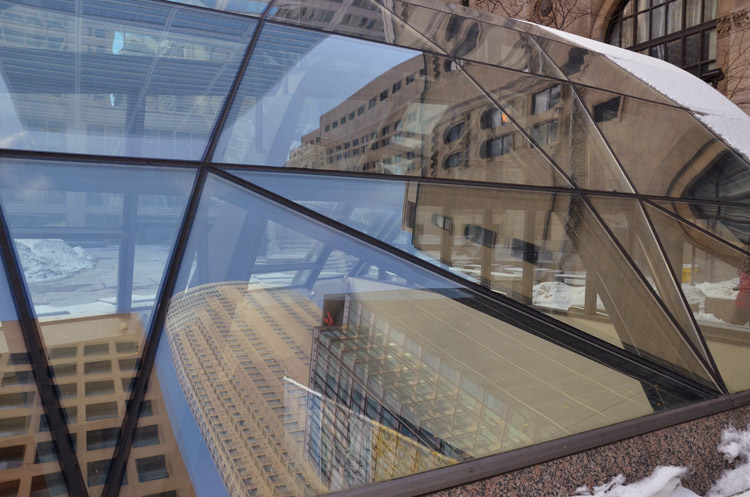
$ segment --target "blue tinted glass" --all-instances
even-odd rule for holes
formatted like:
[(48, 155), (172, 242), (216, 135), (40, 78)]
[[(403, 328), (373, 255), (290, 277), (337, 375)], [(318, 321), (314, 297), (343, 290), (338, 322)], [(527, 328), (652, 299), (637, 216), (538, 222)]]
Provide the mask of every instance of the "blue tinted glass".
[(67, 2), (49, 2), (41, 9), (36, 1), (0, 2), (0, 59), (4, 68), (0, 83), (0, 142), (4, 148), (110, 155), (188, 159), (200, 159), (256, 24), (254, 20), (203, 11), (161, 2), (137, 2), (130, 0), (76, 0)]
[(150, 313), (166, 262), (177, 234), (195, 175), (194, 170), (177, 168), (138, 167), (30, 161), (5, 159), (0, 164), (0, 187), (2, 203), (37, 316), (91, 316), (129, 312)]
[[(370, 173), (438, 177), (523, 184), (568, 186), (566, 182), (511, 122), (501, 129), (480, 129), (478, 115), (497, 109), (451, 59), (410, 50), (278, 25), (267, 25), (261, 33), (213, 157), (216, 162), (252, 164), (301, 168), (346, 170)], [(508, 144), (501, 154), (483, 157), (477, 136), (486, 140), (502, 133)]]
[[(210, 176), (205, 186), (166, 321), (152, 382), (159, 384), (169, 418), (163, 429), (173, 431), (186, 467), (215, 466), (189, 472), (197, 496), (225, 493), (269, 495), (316, 495), (395, 478), (547, 440), (651, 412), (657, 405), (637, 380), (520, 329), (492, 312), (498, 305), (452, 282), (223, 180)], [(133, 467), (147, 464), (155, 474), (161, 462), (133, 453)], [(681, 402), (668, 394), (657, 402)], [(399, 464), (390, 464), (397, 453)]]

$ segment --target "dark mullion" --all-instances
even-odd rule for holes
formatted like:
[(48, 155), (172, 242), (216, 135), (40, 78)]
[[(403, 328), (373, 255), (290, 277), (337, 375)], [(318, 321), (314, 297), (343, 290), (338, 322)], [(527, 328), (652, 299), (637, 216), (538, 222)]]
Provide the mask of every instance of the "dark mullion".
[[(290, 168), (273, 166), (220, 163), (210, 163), (209, 166), (228, 171), (244, 171), (274, 174), (304, 174), (312, 176), (328, 176), (365, 179), (376, 181), (416, 182), (450, 185), (461, 187), (475, 187), (505, 190), (538, 191), (571, 194), (576, 191), (572, 188), (549, 186), (516, 184), (434, 177), (421, 177), (402, 175), (370, 173), (329, 169)], [(56, 162), (113, 163), (138, 167), (160, 166), (181, 169), (196, 169), (201, 167), (201, 163), (181, 159), (170, 160), (166, 159), (128, 158), (116, 156), (89, 155), (69, 153), (45, 152), (0, 149), (0, 158), (5, 157), (29, 160), (34, 159)], [(657, 201), (678, 201), (708, 205), (741, 207), (748, 208), (750, 204), (741, 202), (708, 200), (709, 199), (689, 199), (647, 194), (588, 189), (580, 191), (589, 195), (615, 197), (632, 197), (636, 195), (640, 198)], [(696, 119), (699, 125), (707, 129)], [(715, 137), (724, 143), (719, 136)], [(690, 111), (686, 111), (694, 119)], [(117, 233), (123, 233), (118, 229)]]
[(178, 236), (166, 265), (167, 270), (156, 301), (137, 375), (133, 381), (132, 395), (127, 403), (123, 421), (112, 459), (112, 463), (100, 497), (118, 497), (121, 483), (126, 471), (128, 460), (133, 443), (141, 409), (156, 358), (156, 352), (162, 333), (170, 301), (182, 263), (192, 226), (196, 214), (207, 175), (207, 169), (203, 168), (197, 176)]
[(646, 220), (649, 230), (656, 242), (663, 262), (666, 266), (680, 297), (684, 310), (687, 314), (697, 334), (699, 340), (714, 374), (719, 386), (725, 394), (729, 392), (709, 348), (699, 325), (698, 324), (681, 287), (681, 282), (670, 263), (664, 246), (656, 231), (656, 229), (642, 202), (638, 202), (642, 214)]
[[(481, 285), (417, 257), (389, 244), (309, 209), (286, 198), (221, 170), (211, 168), (212, 173), (244, 189), (256, 194), (288, 209), (391, 255), (400, 260), (404, 260), (425, 270), (430, 273), (451, 281), (473, 293), (478, 294), (499, 306), (493, 313), (502, 313), (505, 322), (576, 352), (580, 354), (580, 347), (585, 346), (596, 349), (601, 356), (595, 354), (586, 357), (622, 372), (617, 366), (603, 361), (602, 357), (615, 358), (629, 363), (643, 371), (650, 371), (665, 379), (670, 379), (674, 384), (683, 385), (693, 392), (702, 392), (710, 396), (716, 395), (719, 391), (682, 375), (631, 352), (618, 347), (554, 319), (538, 310), (516, 301)], [(554, 333), (548, 333), (549, 329), (554, 329)], [(571, 341), (575, 342), (576, 346), (571, 346)]]
[(249, 43), (242, 61), (238, 69), (229, 92), (224, 102), (220, 113), (216, 120), (212, 130), (202, 158), (203, 164), (207, 163), (211, 160), (232, 106), (237, 94), (253, 52), (261, 33), (264, 23), (265, 16), (271, 4), (269, 4), (263, 15), (257, 23), (252, 37)]
[(645, 276), (628, 252), (622, 245), (587, 197), (582, 195), (583, 200), (589, 210), (593, 215), (610, 240), (617, 248), (637, 275), (646, 291), (650, 294), (667, 318), (678, 332), (699, 363), (704, 367), (711, 378), (722, 393), (726, 393), (721, 388), (723, 381), (716, 374), (692, 341), (687, 335), (652, 286), (650, 285)]
[[(695, 229), (719, 243), (733, 250), (735, 250), (750, 258), (750, 251), (741, 248), (727, 241), (713, 233), (688, 220), (685, 219), (671, 211), (653, 202), (653, 199), (645, 199), (649, 205), (680, 222), (686, 224), (690, 227)], [(690, 203), (688, 202), (680, 202), (683, 203)]]
[(88, 497), (88, 492), (75, 451), (60, 400), (57, 395), (57, 389), (52, 378), (42, 334), (33, 309), (31, 298), (25, 285), (25, 280), (21, 266), (14, 249), (11, 234), (1, 205), (0, 208), (0, 255), (3, 261), (24, 341), (30, 360), (37, 388), (55, 447), (58, 461), (70, 495)]

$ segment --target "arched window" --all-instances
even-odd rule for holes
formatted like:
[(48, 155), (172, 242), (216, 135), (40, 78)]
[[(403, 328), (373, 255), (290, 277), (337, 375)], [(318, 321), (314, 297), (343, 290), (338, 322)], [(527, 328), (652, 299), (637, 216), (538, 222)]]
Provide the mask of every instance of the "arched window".
[(715, 80), (719, 74), (716, 70), (716, 20), (717, 0), (625, 0), (616, 11), (610, 22), (606, 39), (607, 43), (636, 51), (668, 61), (708, 81)]

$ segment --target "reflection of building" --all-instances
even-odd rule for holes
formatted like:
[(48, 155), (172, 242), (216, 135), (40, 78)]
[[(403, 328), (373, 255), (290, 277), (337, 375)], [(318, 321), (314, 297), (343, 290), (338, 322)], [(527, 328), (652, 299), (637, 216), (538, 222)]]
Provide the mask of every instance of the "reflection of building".
[(290, 290), (264, 289), (243, 283), (205, 285), (179, 295), (172, 300), (167, 326), (167, 331), (178, 378), (230, 495), (306, 495), (367, 484), (445, 465), (452, 460), (435, 451), (443, 448), (428, 445), (407, 430), (401, 430), (386, 413), (365, 411), (351, 404), (351, 400), (333, 396), (316, 380), (307, 388), (311, 368), (309, 352), (313, 338), (319, 336), (320, 311), (302, 295)]
[(304, 298), (292, 291), (266, 291), (259, 288), (249, 289), (247, 283), (216, 286), (203, 286), (173, 298), (166, 329), (178, 378), (230, 495), (312, 495), (323, 489), (310, 468), (295, 466), (304, 439), (305, 421), (296, 411), (285, 407), (285, 376), (304, 383), (307, 376), (311, 330), (319, 318), (318, 313)]
[[(118, 440), (122, 418), (129, 395), (143, 333), (138, 315), (113, 315), (104, 317), (69, 319), (43, 322), (42, 327), (48, 348), (49, 360), (84, 478), (91, 494), (100, 492), (106, 478), (114, 448)], [(18, 332), (14, 332), (12, 322), (3, 322), (5, 342), (0, 357), (0, 371), (3, 392), (0, 396), (0, 456), (3, 466), (1, 489), (17, 489), (19, 495), (32, 495), (48, 486), (53, 496), (61, 490), (52, 488), (57, 483), (63, 485), (55, 476), (57, 456), (55, 448), (44, 434), (49, 431), (34, 384), (28, 358)], [(163, 400), (158, 381), (152, 381), (141, 416), (120, 496), (137, 497), (155, 494), (183, 497), (194, 496), (189, 477), (179, 452)]]

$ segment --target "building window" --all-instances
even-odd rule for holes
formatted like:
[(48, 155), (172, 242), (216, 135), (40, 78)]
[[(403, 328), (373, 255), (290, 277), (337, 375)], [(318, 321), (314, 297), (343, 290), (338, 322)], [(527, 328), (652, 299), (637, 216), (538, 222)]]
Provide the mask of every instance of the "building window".
[(155, 456), (138, 459), (136, 461), (136, 466), (139, 482), (143, 482), (167, 478), (169, 477), (164, 455), (158, 455), (160, 456)]
[(488, 140), (483, 143), (480, 149), (480, 157), (485, 159), (500, 156), (510, 152), (512, 141), (510, 134)]
[(500, 126), (504, 124), (508, 121), (507, 117), (498, 109), (491, 109), (483, 112), (480, 118), (480, 126), (486, 130), (495, 128)]
[(531, 129), (531, 135), (537, 144), (541, 145), (545, 145), (556, 142), (558, 138), (558, 124), (557, 120), (553, 120), (535, 125)]
[(465, 126), (463, 122), (455, 125), (448, 129), (445, 134), (444, 139), (445, 143), (451, 143), (457, 140), (461, 137), (464, 130)]
[(459, 166), (463, 164), (464, 160), (464, 156), (463, 152), (457, 152), (446, 157), (443, 163), (443, 169), (451, 169)]
[(538, 114), (554, 108), (559, 103), (560, 97), (560, 85), (555, 85), (532, 95), (532, 114)]
[(714, 80), (718, 75), (716, 71), (716, 22), (717, 0), (675, 0), (667, 2), (660, 0), (627, 0), (622, 3), (613, 16), (609, 26), (606, 38), (607, 43), (640, 52), (672, 63), (705, 80)]
[(402, 85), (402, 84), (400, 80), (392, 85), (392, 93), (395, 93), (400, 90)]

